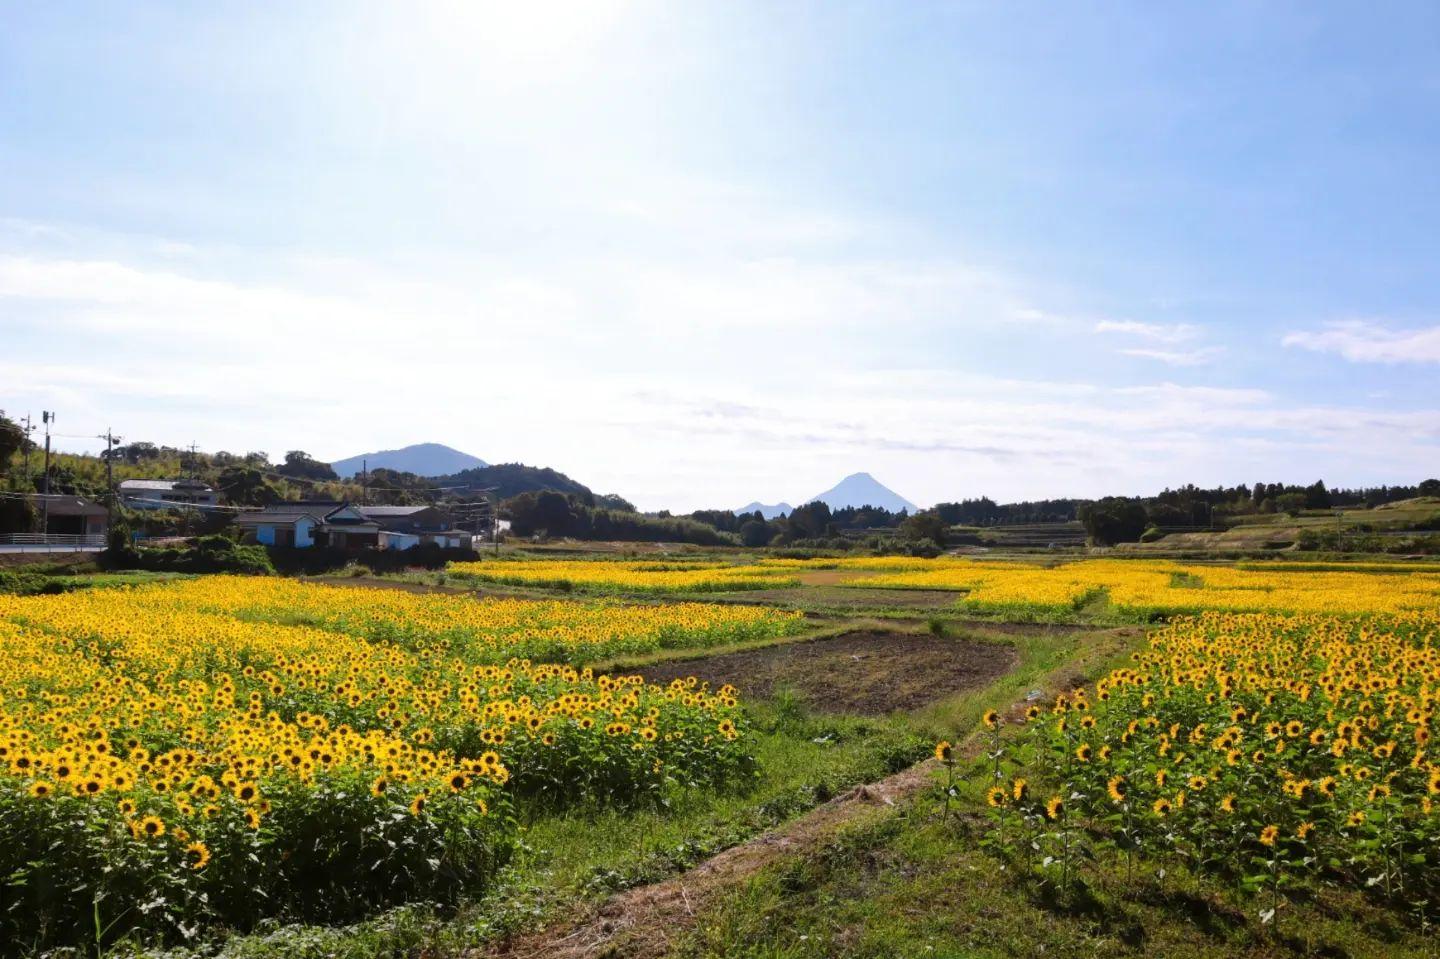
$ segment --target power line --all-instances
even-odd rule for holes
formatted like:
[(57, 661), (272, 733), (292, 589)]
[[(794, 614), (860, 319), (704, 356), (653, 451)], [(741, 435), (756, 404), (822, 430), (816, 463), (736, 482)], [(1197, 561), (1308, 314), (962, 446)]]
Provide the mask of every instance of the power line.
[(187, 502), (181, 503), (173, 501), (141, 497), (129, 497), (124, 502), (129, 503), (150, 503), (173, 509), (187, 510), (191, 509), (242, 512), (263, 511), (266, 507), (232, 506), (217, 504), (207, 504)]

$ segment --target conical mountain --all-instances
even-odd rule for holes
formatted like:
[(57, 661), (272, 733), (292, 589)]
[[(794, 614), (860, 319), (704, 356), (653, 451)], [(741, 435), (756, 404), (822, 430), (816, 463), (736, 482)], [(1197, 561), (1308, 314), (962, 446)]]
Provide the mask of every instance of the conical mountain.
[(896, 512), (904, 510), (914, 513), (919, 509), (916, 505), (883, 485), (867, 472), (859, 472), (846, 477), (834, 487), (811, 498), (809, 502), (817, 501), (826, 503), (832, 510), (849, 507), (873, 506)]

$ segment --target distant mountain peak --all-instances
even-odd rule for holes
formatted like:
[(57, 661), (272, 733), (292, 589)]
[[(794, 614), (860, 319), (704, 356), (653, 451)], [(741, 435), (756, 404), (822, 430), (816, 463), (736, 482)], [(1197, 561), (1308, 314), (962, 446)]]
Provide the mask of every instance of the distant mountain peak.
[(486, 462), (476, 457), (440, 443), (426, 442), (391, 450), (384, 450), (360, 454), (336, 461), (330, 465), (340, 477), (352, 477), (365, 468), (372, 470), (381, 468), (412, 473), (421, 476), (445, 476), (467, 469), (488, 466)]
[(775, 504), (764, 504), (756, 501), (733, 511), (738, 515), (760, 512), (765, 520), (772, 520), (779, 516), (787, 515), (794, 510), (790, 504), (783, 502)]
[(845, 477), (834, 487), (811, 498), (808, 502), (824, 502), (832, 509), (868, 506), (883, 508), (893, 512), (904, 510), (914, 513), (919, 509), (916, 505), (883, 485), (867, 472), (857, 472)]

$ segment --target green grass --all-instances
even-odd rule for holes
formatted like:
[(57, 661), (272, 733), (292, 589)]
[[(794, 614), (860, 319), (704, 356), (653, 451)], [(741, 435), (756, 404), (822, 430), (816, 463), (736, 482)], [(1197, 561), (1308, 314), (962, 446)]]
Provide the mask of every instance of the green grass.
[(953, 696), (916, 711), (912, 719), (916, 727), (937, 738), (961, 739), (973, 733), (986, 709), (1021, 701), (1034, 690), (1057, 684), (1069, 686), (1091, 677), (1102, 675), (1128, 658), (1130, 653), (1144, 642), (1141, 633), (1070, 631), (1055, 631), (1039, 627), (1034, 631), (1003, 635), (985, 632), (984, 627), (978, 625), (954, 634), (975, 641), (1005, 642), (1014, 646), (1018, 655), (1016, 667), (990, 685)]
[(1121, 860), (1103, 855), (1082, 867), (1083, 892), (1061, 903), (1048, 882), (980, 844), (992, 827), (973, 805), (943, 821), (936, 799), (925, 796), (895, 814), (841, 832), (819, 851), (768, 868), (700, 914), (697, 924), (673, 954), (688, 959), (889, 959), (893, 957), (1007, 957), (1154, 956), (1199, 959), (1323, 956), (1384, 957), (1435, 957), (1437, 942), (1369, 903), (1362, 894), (1330, 895), (1291, 902), (1281, 908), (1278, 926), (1260, 924), (1257, 904), (1212, 881), (1196, 877), (1175, 862), (1138, 862), (1130, 874)]

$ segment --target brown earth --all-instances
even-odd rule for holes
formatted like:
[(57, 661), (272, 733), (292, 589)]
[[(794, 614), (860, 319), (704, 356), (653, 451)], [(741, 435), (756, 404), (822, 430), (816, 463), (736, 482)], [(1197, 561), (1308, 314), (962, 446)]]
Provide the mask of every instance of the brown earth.
[(1011, 645), (919, 634), (862, 631), (825, 639), (793, 642), (715, 656), (664, 661), (638, 670), (649, 681), (662, 683), (694, 675), (716, 687), (729, 683), (745, 697), (768, 697), (781, 688), (792, 689), (814, 708), (830, 712), (876, 715), (912, 709), (961, 690), (983, 686), (1012, 669), (1019, 658)]

